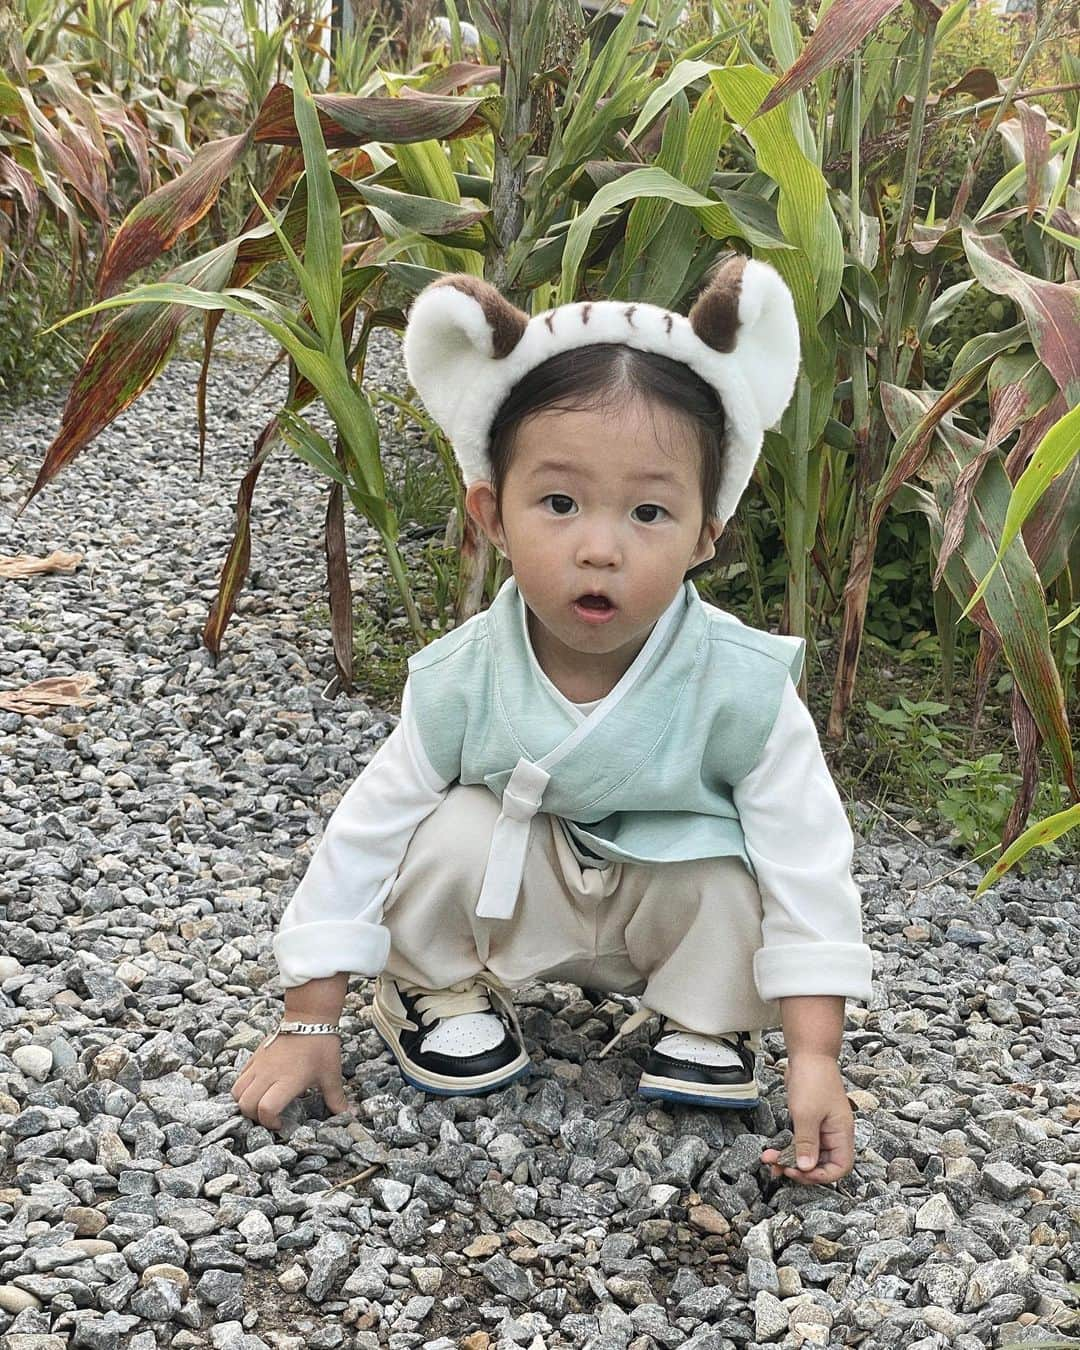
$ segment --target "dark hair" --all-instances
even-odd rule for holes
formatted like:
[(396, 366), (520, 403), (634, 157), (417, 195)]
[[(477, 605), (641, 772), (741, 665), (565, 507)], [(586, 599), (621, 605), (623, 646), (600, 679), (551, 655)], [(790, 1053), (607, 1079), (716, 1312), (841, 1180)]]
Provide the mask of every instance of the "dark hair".
[[(500, 513), (504, 482), (513, 457), (514, 433), (525, 416), (545, 410), (600, 411), (635, 397), (647, 404), (657, 402), (688, 420), (697, 432), (700, 449), (700, 481), (703, 521), (713, 517), (724, 455), (726, 422), (723, 406), (714, 390), (684, 363), (620, 343), (595, 343), (561, 352), (529, 371), (513, 388), (498, 409), (489, 435), (493, 488)], [(726, 527), (715, 558), (707, 559), (685, 574), (688, 579), (714, 567), (730, 527)]]

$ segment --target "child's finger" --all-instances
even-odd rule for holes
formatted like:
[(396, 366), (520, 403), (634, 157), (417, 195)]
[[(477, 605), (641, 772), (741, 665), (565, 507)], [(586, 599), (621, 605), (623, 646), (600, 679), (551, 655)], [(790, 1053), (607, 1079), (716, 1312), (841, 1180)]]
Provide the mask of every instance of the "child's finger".
[(298, 1087), (278, 1079), (267, 1087), (258, 1105), (258, 1122), (267, 1128), (276, 1130), (281, 1128), (283, 1123), (282, 1113), (298, 1094)]
[(319, 1085), (327, 1107), (334, 1115), (348, 1112), (350, 1108), (343, 1089), (342, 1079), (336, 1076), (322, 1080)]
[(811, 1169), (804, 1171), (795, 1166), (784, 1169), (786, 1175), (805, 1184), (826, 1184), (838, 1180), (847, 1173), (847, 1169), (834, 1162), (820, 1163)]
[(239, 1073), (230, 1090), (233, 1097), (238, 1101), (252, 1080), (254, 1072), (254, 1059), (249, 1059), (247, 1063)]
[(238, 1105), (242, 1114), (252, 1120), (256, 1120), (258, 1107), (264, 1092), (268, 1084), (266, 1080), (252, 1076), (237, 1094), (236, 1090), (241, 1084), (234, 1085), (234, 1094), (237, 1098)]

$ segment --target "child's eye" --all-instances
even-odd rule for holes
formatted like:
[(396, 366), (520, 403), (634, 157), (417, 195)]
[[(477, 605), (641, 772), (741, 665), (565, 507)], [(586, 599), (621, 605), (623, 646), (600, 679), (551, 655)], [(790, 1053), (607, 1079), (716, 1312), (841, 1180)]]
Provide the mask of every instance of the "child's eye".
[(541, 500), (552, 503), (552, 508), (557, 515), (565, 515), (570, 512), (560, 509), (554, 504), (559, 503), (566, 503), (573, 507), (573, 499), (563, 494), (549, 494)]
[[(642, 504), (634, 509), (637, 511), (653, 512), (667, 514), (666, 509), (657, 504), (650, 503)], [(645, 519), (644, 523), (655, 523), (659, 518), (659, 516), (654, 515)]]

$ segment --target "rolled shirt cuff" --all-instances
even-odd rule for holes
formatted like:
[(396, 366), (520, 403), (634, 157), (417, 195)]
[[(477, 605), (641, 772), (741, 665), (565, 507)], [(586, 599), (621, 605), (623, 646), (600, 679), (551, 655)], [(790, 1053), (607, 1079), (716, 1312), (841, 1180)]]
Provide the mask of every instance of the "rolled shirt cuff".
[(385, 967), (390, 952), (390, 933), (386, 927), (362, 921), (328, 920), (308, 923), (278, 931), (273, 940), (273, 952), (278, 965), (280, 983), (286, 990), (314, 979), (328, 977), (344, 971), (374, 977)]
[(792, 996), (813, 995), (838, 995), (869, 1003), (872, 994), (873, 956), (871, 948), (865, 944), (816, 942), (807, 944), (784, 944), (759, 948), (754, 955), (754, 977), (759, 997), (766, 1002)]

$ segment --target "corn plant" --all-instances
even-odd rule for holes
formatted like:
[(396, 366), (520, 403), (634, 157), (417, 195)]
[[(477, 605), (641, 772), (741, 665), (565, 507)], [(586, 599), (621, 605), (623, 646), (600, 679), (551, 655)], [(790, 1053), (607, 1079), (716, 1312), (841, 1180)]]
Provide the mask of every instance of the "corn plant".
[[(98, 295), (111, 295), (205, 213), (255, 144), (282, 146), (265, 204), (292, 190), (281, 211), (171, 277), (188, 288), (182, 301), (165, 292), (132, 291), (87, 358), (32, 492), (37, 492), (163, 368), (185, 304), (209, 309), (207, 350), (222, 296), (243, 287), (268, 260), (303, 253), (309, 283), (340, 297), (339, 324), (364, 316), (343, 367), (360, 382), (371, 327), (402, 328), (406, 298), (448, 269), (485, 275), (531, 312), (571, 299), (610, 295), (684, 308), (721, 250), (734, 247), (770, 261), (790, 284), (800, 322), (804, 363), (790, 408), (767, 435), (754, 483), (781, 528), (788, 569), (784, 626), (807, 637), (830, 610), (814, 614), (814, 578), (847, 574), (829, 734), (840, 737), (853, 691), (876, 541), (889, 508), (924, 512), (935, 550), (935, 609), (944, 643), (965, 604), (980, 632), (978, 692), (984, 696), (994, 660), (1003, 655), (1014, 677), (1013, 720), (1023, 784), (1004, 836), (1007, 845), (1023, 827), (1038, 777), (1038, 747), (1045, 743), (1074, 799), (1078, 798), (1064, 695), (1047, 617), (1047, 591), (1069, 589), (1080, 513), (1080, 461), (1059, 473), (1002, 555), (1000, 568), (973, 602), (1002, 532), (1010, 489), (1046, 434), (1077, 402), (1080, 320), (1075, 272), (1077, 134), (1074, 92), (1070, 129), (1051, 137), (1023, 80), (1034, 48), (1066, 36), (1073, 5), (1048, 0), (1032, 42), (1006, 85), (975, 69), (931, 95), (934, 44), (966, 18), (967, 0), (825, 0), (809, 38), (798, 30), (789, 0), (756, 0), (753, 26), (740, 8), (714, 0), (709, 31), (675, 51), (674, 5), (653, 4), (658, 37), (642, 33), (645, 0), (636, 0), (600, 48), (584, 36), (550, 53), (549, 38), (564, 5), (477, 2), (467, 8), (482, 37), (482, 60), (433, 71), (376, 71), (363, 93), (312, 95), (326, 147), (347, 153), (328, 174), (341, 221), (365, 231), (351, 246), (312, 255), (318, 225), (309, 208), (315, 141), (299, 133), (295, 91), (272, 87), (247, 132), (208, 148), (205, 157), (130, 214), (109, 244)], [(280, 432), (341, 491), (349, 465), (292, 420), (318, 388), (288, 346), (296, 377), (285, 415), (261, 436), (238, 496), (237, 531), (204, 640), (215, 651), (246, 568), (247, 514), (260, 465)], [(1018, 321), (1001, 332), (975, 335), (957, 355), (944, 390), (927, 387), (921, 358), (931, 333), (973, 283), (1014, 303)], [(918, 204), (931, 132), (969, 149), (960, 189), (950, 204)], [(971, 202), (988, 147), (1011, 110), (1024, 126), (1024, 160)], [(473, 612), (491, 581), (482, 553), (465, 548), (457, 618)], [(973, 427), (959, 410), (979, 393), (990, 400), (990, 426)], [(342, 594), (341, 551), (327, 533), (331, 594)], [(1031, 272), (1017, 263), (1001, 231), (1019, 224)], [(940, 289), (944, 267), (962, 262), (971, 274), (963, 288)], [(324, 310), (318, 359), (331, 360)], [(333, 289), (322, 268), (344, 269)], [(302, 141), (305, 177), (292, 151)], [(300, 335), (274, 314), (295, 345)]]
[[(374, 414), (346, 368), (342, 318), (342, 235), (340, 211), (317, 114), (297, 47), (293, 52), (293, 111), (304, 152), (306, 194), (305, 261), (301, 261), (269, 207), (256, 192), (257, 200), (305, 296), (311, 322), (296, 317), (268, 297), (242, 287), (212, 288), (212, 274), (205, 269), (191, 277), (204, 283), (197, 287), (177, 280), (137, 287), (123, 296), (107, 299), (63, 321), (108, 308), (161, 304), (188, 306), (198, 310), (232, 311), (258, 324), (284, 347), (297, 370), (323, 400), (338, 429), (343, 456), (337, 457), (325, 439), (290, 407), (277, 414), (285, 437), (298, 455), (343, 488), (353, 504), (379, 532), (414, 633), (424, 636), (397, 545), (398, 524), (387, 499)], [(227, 266), (228, 252), (223, 253), (221, 275)]]

